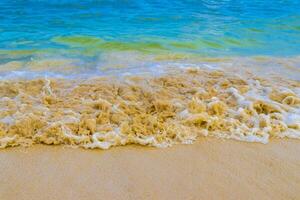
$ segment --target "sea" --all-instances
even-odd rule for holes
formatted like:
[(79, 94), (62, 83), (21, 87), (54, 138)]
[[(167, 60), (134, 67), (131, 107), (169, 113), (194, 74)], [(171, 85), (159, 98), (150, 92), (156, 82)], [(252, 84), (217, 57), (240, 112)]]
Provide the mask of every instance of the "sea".
[(215, 137), (250, 142), (268, 143), (273, 138), (300, 138), (300, 1), (292, 0), (161, 0), (0, 0), (0, 147), (29, 146), (36, 144), (46, 144), (65, 145), (78, 147), (107, 149), (114, 146), (133, 144), (161, 147), (167, 147), (176, 144), (191, 144), (200, 137)]

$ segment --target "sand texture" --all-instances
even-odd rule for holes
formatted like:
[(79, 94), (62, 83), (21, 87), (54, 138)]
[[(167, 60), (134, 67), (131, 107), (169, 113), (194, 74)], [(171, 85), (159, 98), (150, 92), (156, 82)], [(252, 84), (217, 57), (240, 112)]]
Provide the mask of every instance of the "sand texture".
[(38, 145), (26, 149), (20, 147), (1, 150), (0, 157), (0, 199), (4, 200), (17, 199), (73, 199), (166, 199), (294, 199), (300, 199), (300, 140), (273, 140), (268, 145), (207, 138), (198, 140), (194, 145), (179, 145), (169, 148), (158, 148), (134, 146), (117, 147), (110, 150), (90, 150), (66, 148), (59, 146), (50, 146)]

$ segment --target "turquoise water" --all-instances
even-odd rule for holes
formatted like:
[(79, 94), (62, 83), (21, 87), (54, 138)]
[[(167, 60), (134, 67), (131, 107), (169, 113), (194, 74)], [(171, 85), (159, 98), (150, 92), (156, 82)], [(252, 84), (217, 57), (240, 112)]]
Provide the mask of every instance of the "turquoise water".
[(188, 55), (209, 57), (244, 56), (294, 56), (300, 54), (300, 1), (294, 0), (276, 0), (272, 1), (258, 0), (230, 0), (171, 0), (150, 1), (140, 0), (127, 1), (123, 0), (88, 0), (84, 1), (72, 0), (1, 0), (0, 5), (0, 63), (5, 63), (17, 60), (27, 60), (39, 58), (75, 58), (86, 62), (97, 61), (106, 53), (122, 53), (127, 52), (145, 55), (176, 55), (179, 59), (183, 55)]

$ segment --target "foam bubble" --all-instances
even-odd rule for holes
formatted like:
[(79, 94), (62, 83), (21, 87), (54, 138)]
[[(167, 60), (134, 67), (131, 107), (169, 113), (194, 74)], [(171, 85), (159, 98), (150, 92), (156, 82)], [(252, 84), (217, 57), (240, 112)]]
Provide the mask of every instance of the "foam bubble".
[(27, 79), (1, 79), (0, 84), (0, 147), (16, 146), (21, 145), (26, 146), (39, 143), (72, 145), (87, 148), (96, 148), (107, 149), (117, 145), (136, 144), (159, 147), (166, 147), (176, 144), (190, 144), (199, 137), (205, 136), (234, 139), (242, 141), (266, 143), (272, 138), (278, 137), (300, 138), (300, 104), (299, 91), (300, 85), (298, 81), (259, 77), (252, 74), (236, 75), (222, 70), (194, 67), (185, 67), (181, 69), (175, 68), (159, 75), (141, 75), (88, 77), (84, 79), (60, 78), (51, 77)]

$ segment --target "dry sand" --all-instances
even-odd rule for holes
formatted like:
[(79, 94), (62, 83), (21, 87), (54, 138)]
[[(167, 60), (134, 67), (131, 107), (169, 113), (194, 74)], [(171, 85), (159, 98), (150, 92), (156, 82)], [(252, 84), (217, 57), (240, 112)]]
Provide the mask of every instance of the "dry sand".
[(300, 140), (273, 140), (267, 145), (215, 139), (200, 139), (195, 145), (178, 145), (171, 148), (162, 149), (147, 147), (132, 146), (118, 147), (108, 150), (93, 150), (75, 149), (58, 146), (36, 146), (28, 148), (9, 148), (0, 151), (0, 200), (13, 199), (118, 199), (300, 199)]

